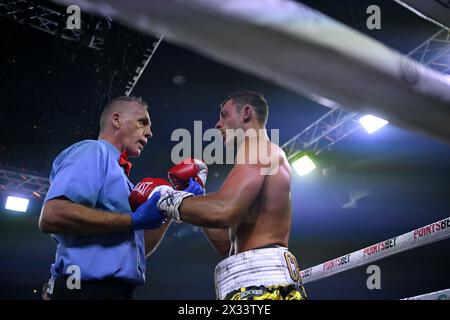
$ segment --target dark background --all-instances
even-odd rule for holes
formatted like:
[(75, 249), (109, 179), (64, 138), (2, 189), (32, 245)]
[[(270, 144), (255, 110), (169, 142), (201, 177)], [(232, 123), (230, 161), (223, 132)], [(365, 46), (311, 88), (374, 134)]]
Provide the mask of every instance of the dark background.
[[(448, 183), (450, 176), (450, 145), (390, 125), (373, 136), (359, 130), (319, 157), (319, 169), (305, 177), (294, 176), (292, 185), (293, 195), (293, 225), (290, 247), (303, 269), (425, 225), (449, 216), (450, 198)], [(77, 43), (31, 28), (25, 24), (0, 16), (0, 96), (0, 168), (48, 177), (53, 159), (66, 147), (82, 139), (96, 139), (97, 121), (103, 104), (110, 96), (124, 94), (124, 82), (135, 65), (139, 64), (143, 48), (156, 38), (138, 34), (113, 21), (108, 32), (104, 50), (99, 52)], [(172, 131), (177, 128), (193, 129), (193, 120), (203, 120), (203, 130), (214, 126), (218, 118), (218, 104), (231, 93), (244, 88), (263, 92), (270, 105), (268, 128), (280, 129), (281, 145), (330, 110), (282, 88), (163, 41), (157, 50), (132, 94), (143, 97), (149, 104), (154, 136), (139, 159), (135, 159), (131, 179), (135, 183), (145, 176), (164, 177), (171, 164), (170, 150), (177, 143), (169, 141)], [(449, 288), (450, 282), (445, 275), (450, 268), (449, 239), (378, 261), (382, 274), (382, 290), (367, 290), (365, 266), (305, 285), (311, 299), (397, 299)], [(214, 299), (213, 270), (220, 258), (210, 246), (198, 228), (183, 224), (171, 227), (156, 253), (148, 259), (147, 284), (137, 291), (138, 299)], [(49, 269), (54, 257), (55, 246), (48, 235), (40, 233), (37, 224), (42, 201), (32, 198), (31, 211), (25, 214), (15, 213), (2, 209), (0, 213), (0, 299), (39, 299), (42, 285), (49, 275)], [(439, 30), (436, 26), (422, 19), (391, 1), (342, 0), (338, 1), (309, 0), (303, 2), (403, 53), (408, 53)], [(366, 27), (366, 8), (372, 4), (380, 5), (382, 12), (382, 30), (369, 31)], [(217, 190), (230, 168), (224, 165), (210, 167), (208, 190)], [(351, 193), (367, 191), (369, 195), (356, 201), (353, 208), (343, 208)], [(101, 19), (83, 14), (81, 19)], [(7, 194), (3, 192), (0, 197), (3, 205)], [(53, 3), (38, 2), (61, 9)]]

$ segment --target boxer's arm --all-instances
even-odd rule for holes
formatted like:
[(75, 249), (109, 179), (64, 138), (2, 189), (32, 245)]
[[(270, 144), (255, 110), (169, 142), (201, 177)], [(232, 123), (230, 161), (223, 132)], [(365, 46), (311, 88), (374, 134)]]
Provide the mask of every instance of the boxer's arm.
[(216, 228), (203, 228), (203, 230), (208, 239), (211, 244), (216, 250), (220, 255), (224, 256), (228, 255), (231, 247), (231, 244), (229, 236), (229, 228), (220, 229)]
[(185, 198), (179, 208), (181, 220), (198, 226), (217, 228), (228, 228), (236, 224), (242, 216), (246, 213), (257, 197), (264, 183), (265, 177), (261, 172), (261, 165), (237, 164), (232, 170), (227, 177), (219, 191), (202, 196)]
[(149, 230), (145, 230), (144, 232), (145, 246), (145, 251), (146, 257), (149, 257), (156, 250), (165, 234), (167, 230), (171, 223), (171, 220), (169, 220), (159, 228), (157, 229)]
[(127, 214), (120, 214), (93, 209), (61, 197), (52, 199), (45, 203), (42, 209), (39, 221), (39, 227), (42, 232), (66, 235), (86, 235), (105, 234), (115, 232), (126, 232), (130, 231), (131, 225), (131, 216)]

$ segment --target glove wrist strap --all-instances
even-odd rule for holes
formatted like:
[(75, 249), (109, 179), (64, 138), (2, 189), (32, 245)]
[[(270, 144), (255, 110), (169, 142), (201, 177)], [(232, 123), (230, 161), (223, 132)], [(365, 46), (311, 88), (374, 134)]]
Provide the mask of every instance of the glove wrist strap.
[(162, 194), (157, 204), (158, 209), (162, 211), (164, 215), (177, 221), (181, 221), (180, 217), (179, 208), (184, 198), (194, 196), (194, 194), (184, 191), (170, 190)]

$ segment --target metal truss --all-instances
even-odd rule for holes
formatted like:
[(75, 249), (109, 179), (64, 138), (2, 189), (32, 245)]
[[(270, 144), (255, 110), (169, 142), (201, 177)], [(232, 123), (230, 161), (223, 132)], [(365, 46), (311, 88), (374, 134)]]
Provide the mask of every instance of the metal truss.
[(443, 29), (426, 41), (421, 45), (409, 53), (409, 56), (413, 59), (426, 66), (439, 72), (446, 74), (450, 74), (450, 32), (445, 29)]
[(0, 17), (6, 18), (22, 24), (26, 24), (34, 28), (52, 35), (57, 36), (70, 41), (79, 42), (87, 47), (97, 50), (101, 50), (105, 40), (104, 36), (110, 26), (110, 20), (103, 18), (86, 17), (82, 19), (82, 29), (66, 29), (66, 22), (68, 16), (63, 7), (54, 6), (54, 8), (41, 4), (31, 0), (0, 0)]
[(37, 176), (13, 171), (5, 170), (0, 170), (0, 190), (6, 192), (15, 192), (28, 195), (32, 195), (37, 198), (41, 199), (45, 196), (48, 191), (49, 187), (49, 179)]
[(355, 118), (359, 113), (347, 111), (344, 108), (338, 107), (327, 113), (300, 133), (287, 142), (282, 147), (286, 153), (288, 160), (290, 160), (296, 156), (298, 152), (307, 151), (316, 155), (331, 148), (335, 144), (359, 128), (359, 123)]
[(143, 55), (142, 65), (138, 66), (135, 71), (135, 76), (133, 76), (132, 80), (128, 81), (125, 87), (126, 90), (125, 93), (126, 96), (129, 96), (132, 91), (143, 73), (148, 64), (153, 56), (159, 45), (163, 39), (163, 35), (159, 36), (157, 40), (153, 43), (151, 48), (146, 48)]
[[(331, 149), (331, 147), (361, 127), (361, 125), (356, 118), (362, 115), (356, 112), (347, 111), (341, 106), (337, 106), (290, 140), (282, 146), (289, 160), (296, 157), (299, 153), (305, 151), (317, 155), (324, 151)], [(409, 57), (436, 71), (446, 74), (450, 73), (450, 33), (445, 29), (444, 28), (408, 54)]]

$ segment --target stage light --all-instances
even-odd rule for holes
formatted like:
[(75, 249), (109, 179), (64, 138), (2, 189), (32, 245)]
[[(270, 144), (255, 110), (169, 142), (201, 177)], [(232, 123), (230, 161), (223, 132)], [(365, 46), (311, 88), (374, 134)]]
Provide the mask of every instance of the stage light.
[(8, 195), (6, 203), (5, 208), (9, 210), (21, 212), (26, 212), (28, 207), (29, 201), (28, 199), (19, 197), (9, 196)]
[(383, 119), (370, 115), (365, 115), (359, 119), (360, 124), (361, 124), (368, 133), (371, 134), (377, 131), (387, 125), (389, 122)]
[(302, 155), (297, 159), (292, 162), (292, 166), (297, 173), (301, 176), (303, 176), (309, 173), (315, 169), (316, 167), (315, 163), (314, 163), (308, 155)]

